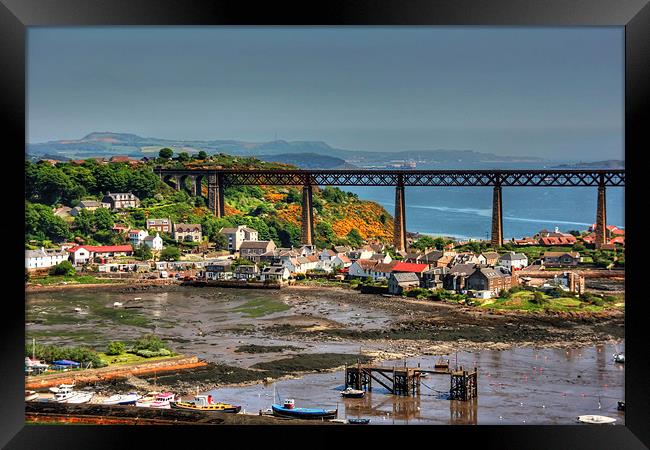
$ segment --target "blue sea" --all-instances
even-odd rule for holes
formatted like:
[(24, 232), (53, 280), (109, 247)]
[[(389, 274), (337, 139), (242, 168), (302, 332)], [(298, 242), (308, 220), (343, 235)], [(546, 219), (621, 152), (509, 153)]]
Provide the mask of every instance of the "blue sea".
[[(486, 239), (491, 235), (492, 187), (407, 187), (405, 188), (406, 208), (406, 225), (408, 231), (434, 235), (451, 236), (461, 239)], [(596, 220), (597, 187), (504, 187), (502, 191), (504, 238), (531, 236), (543, 228), (553, 230), (556, 226), (560, 231), (585, 230)], [(487, 163), (467, 165), (460, 162), (456, 164), (418, 165), (417, 169), (546, 169), (561, 163), (530, 164), (526, 163)], [(394, 215), (395, 188), (391, 187), (346, 187), (342, 190), (357, 193), (361, 199), (376, 201)], [(608, 224), (624, 227), (624, 187), (612, 187), (607, 189), (607, 218)]]

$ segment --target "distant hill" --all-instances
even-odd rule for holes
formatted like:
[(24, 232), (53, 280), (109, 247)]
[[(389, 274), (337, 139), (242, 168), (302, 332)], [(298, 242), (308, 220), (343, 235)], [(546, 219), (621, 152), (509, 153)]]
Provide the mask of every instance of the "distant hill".
[[(348, 163), (358, 165), (385, 164), (395, 160), (415, 160), (425, 163), (452, 162), (461, 161), (469, 163), (480, 162), (544, 161), (540, 158), (530, 157), (504, 156), (468, 150), (443, 149), (410, 151), (404, 150), (383, 152), (361, 151), (335, 148), (322, 141), (293, 141), (277, 140), (266, 142), (250, 142), (234, 140), (173, 140), (150, 137), (143, 137), (133, 134), (103, 131), (90, 133), (79, 140), (62, 140), (39, 143), (30, 143), (26, 145), (26, 152), (36, 158), (46, 154), (75, 159), (116, 155), (117, 154), (138, 157), (155, 155), (163, 147), (170, 147), (176, 152), (184, 151), (191, 154), (203, 150), (210, 154), (221, 153), (233, 155), (282, 158), (288, 161), (289, 155), (312, 154), (340, 159)], [(309, 156), (300, 156), (297, 160), (307, 165)], [(334, 161), (318, 160), (323, 164), (334, 164)]]
[(256, 156), (258, 159), (269, 162), (276, 162), (286, 164), (294, 165), (302, 169), (330, 169), (334, 170), (349, 169), (355, 169), (357, 167), (340, 158), (312, 153), (304, 153), (292, 154), (265, 155)]
[(586, 162), (581, 162), (569, 164), (563, 164), (551, 167), (558, 169), (625, 169), (624, 160), (604, 160), (606, 161)]

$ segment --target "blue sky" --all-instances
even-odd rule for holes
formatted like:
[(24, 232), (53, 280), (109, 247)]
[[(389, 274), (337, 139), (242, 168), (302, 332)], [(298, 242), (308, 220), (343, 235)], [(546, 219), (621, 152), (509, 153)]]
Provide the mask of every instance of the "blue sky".
[(80, 138), (91, 131), (115, 131), (169, 139), (318, 140), (340, 148), (382, 151), (397, 150), (466, 149), (503, 154), (591, 160), (623, 158), (624, 114), (624, 31), (622, 27), (540, 28), (494, 27), (92, 27), (88, 28), (30, 28), (28, 32), (28, 142)]

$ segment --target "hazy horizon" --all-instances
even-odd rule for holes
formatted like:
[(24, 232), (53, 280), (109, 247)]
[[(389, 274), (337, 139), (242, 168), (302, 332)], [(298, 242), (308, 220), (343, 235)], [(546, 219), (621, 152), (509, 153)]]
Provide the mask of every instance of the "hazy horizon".
[(323, 141), (333, 147), (357, 151), (469, 150), (506, 156), (535, 156), (547, 159), (599, 160), (624, 158), (624, 38), (623, 27), (535, 28), (509, 27), (109, 27), (53, 28), (28, 28), (27, 103), (27, 142), (32, 143), (60, 140), (77, 140), (94, 131), (105, 131), (174, 140)]

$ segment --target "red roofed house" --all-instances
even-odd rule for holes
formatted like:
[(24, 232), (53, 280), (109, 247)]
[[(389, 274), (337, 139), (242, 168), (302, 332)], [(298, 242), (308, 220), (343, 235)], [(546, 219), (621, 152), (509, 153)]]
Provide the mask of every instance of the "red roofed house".
[(429, 264), (411, 263), (407, 263), (399, 261), (393, 268), (393, 272), (411, 273), (415, 273), (419, 277), (421, 277), (423, 272), (429, 269)]
[(76, 246), (68, 249), (75, 265), (84, 264), (96, 257), (102, 257), (102, 258), (118, 256), (129, 256), (133, 254), (133, 247), (130, 245), (100, 246), (81, 245), (83, 246)]
[(379, 262), (375, 260), (363, 259), (359, 259), (352, 264), (349, 268), (349, 275), (353, 277), (371, 277), (372, 270)]
[(574, 245), (577, 241), (576, 237), (567, 233), (566, 235), (559, 237), (552, 236), (546, 237), (541, 237), (539, 240), (539, 244), (545, 246), (555, 246)]

